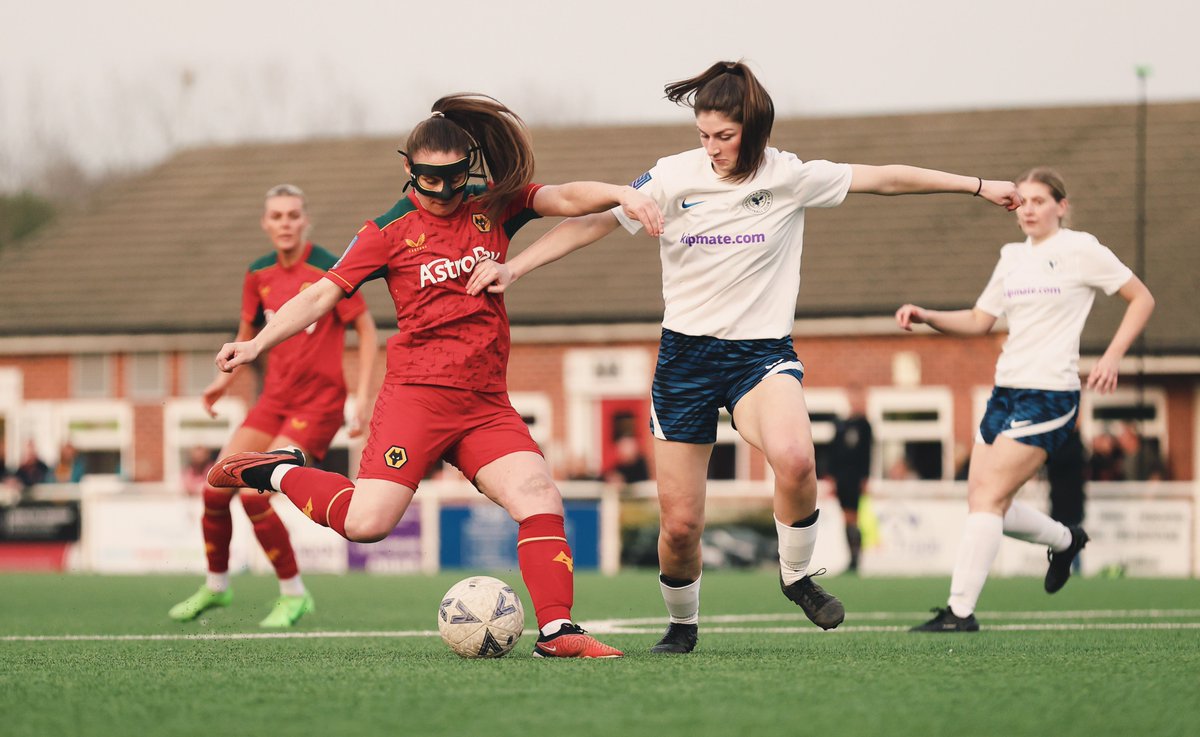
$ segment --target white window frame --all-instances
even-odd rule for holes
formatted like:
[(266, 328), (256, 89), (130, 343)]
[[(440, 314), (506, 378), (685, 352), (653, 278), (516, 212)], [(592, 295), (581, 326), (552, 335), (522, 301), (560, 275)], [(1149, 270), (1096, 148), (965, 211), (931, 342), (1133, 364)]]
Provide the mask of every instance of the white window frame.
[(566, 404), (566, 444), (569, 456), (583, 459), (592, 468), (600, 465), (601, 402), (606, 399), (637, 399), (649, 401), (651, 380), (654, 367), (654, 349), (639, 348), (568, 349), (563, 355), (563, 386)]
[(970, 441), (973, 446), (978, 435), (979, 428), (986, 413), (987, 405), (993, 391), (994, 387), (990, 386), (976, 386), (971, 391), (973, 424), (971, 428), (971, 436)]
[[(181, 488), (183, 452), (195, 445), (219, 448), (223, 447), (244, 419), (246, 412), (245, 403), (239, 398), (223, 397), (215, 403), (216, 419), (210, 418), (204, 409), (201, 397), (170, 398), (164, 405), (163, 430), (163, 457), (164, 483), (170, 488)], [(198, 423), (198, 426), (187, 427), (184, 423)]]
[(847, 391), (839, 388), (806, 388), (804, 392), (805, 402), (808, 408), (812, 433), (814, 444), (824, 444), (832, 442), (836, 434), (836, 424), (824, 422), (813, 422), (811, 418), (814, 413), (833, 414), (840, 418), (844, 418), (848, 416), (851, 410), (851, 403)]
[(541, 392), (514, 392), (509, 394), (510, 402), (520, 416), (533, 418), (533, 423), (527, 423), (532, 438), (545, 450), (553, 443), (553, 404), (548, 394)]
[(16, 466), (19, 456), (24, 429), (21, 423), (21, 408), (23, 400), (23, 374), (20, 369), (11, 367), (0, 367), (0, 417), (3, 417), (5, 423), (4, 454), (9, 466)]
[[(1115, 432), (1116, 428), (1107, 427), (1105, 421), (1097, 421), (1094, 417), (1094, 411), (1099, 408), (1118, 406), (1137, 406), (1139, 390), (1135, 387), (1118, 387), (1112, 394), (1101, 394), (1085, 391), (1081, 393), (1079, 427), (1085, 441), (1089, 443), (1100, 432), (1106, 430)], [(1143, 403), (1155, 407), (1155, 418), (1151, 420), (1140, 420), (1135, 423), (1138, 433), (1143, 437), (1153, 437), (1157, 439), (1165, 461), (1169, 439), (1167, 412), (1167, 394), (1164, 386), (1144, 387), (1142, 394)]]
[[(44, 459), (49, 458), (56, 459), (63, 444), (70, 441), (80, 452), (98, 451), (116, 451), (119, 455), (119, 468), (123, 476), (131, 478), (135, 469), (134, 414), (132, 404), (123, 400), (61, 400), (63, 401), (31, 402), (25, 404), (27, 424)], [(71, 428), (72, 423), (81, 422), (109, 423), (114, 421), (114, 428)]]
[[(939, 441), (942, 445), (942, 479), (952, 479), (954, 474), (954, 398), (950, 387), (870, 387), (867, 393), (867, 415), (872, 427), (876, 451), (872, 456), (872, 478), (883, 478), (885, 472), (884, 451), (889, 442), (924, 441)], [(939, 413), (936, 422), (916, 422), (885, 420), (885, 413), (899, 411), (932, 411)]]

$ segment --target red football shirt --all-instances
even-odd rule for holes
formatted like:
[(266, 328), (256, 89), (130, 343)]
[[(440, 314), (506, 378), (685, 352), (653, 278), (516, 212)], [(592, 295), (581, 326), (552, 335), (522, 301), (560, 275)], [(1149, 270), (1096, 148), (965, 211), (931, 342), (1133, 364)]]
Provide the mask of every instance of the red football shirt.
[[(335, 414), (343, 411), (347, 392), (343, 375), (344, 328), (366, 310), (365, 302), (359, 294), (337, 303), (334, 310), (301, 332), (277, 345), (269, 352), (263, 392), (258, 402), (281, 412), (301, 407), (310, 412)], [(320, 279), (336, 260), (334, 255), (320, 246), (308, 243), (300, 260), (288, 267), (282, 266), (274, 252), (254, 261), (244, 279), (241, 318), (255, 324), (264, 323), (291, 298)]]
[(510, 341), (508, 321), (502, 294), (468, 295), (464, 288), (481, 256), (504, 262), (512, 235), (529, 220), (539, 217), (532, 207), (533, 196), (542, 185), (530, 184), (509, 203), (496, 222), (486, 215), (477, 198), (487, 190), (483, 185), (468, 186), (464, 203), (448, 218), (427, 213), (412, 192), (379, 219), (367, 222), (326, 276), (351, 294), (368, 279), (384, 277), (396, 306), (399, 333), (388, 340), (387, 381), (404, 384), (428, 384), (491, 392), (505, 391)]

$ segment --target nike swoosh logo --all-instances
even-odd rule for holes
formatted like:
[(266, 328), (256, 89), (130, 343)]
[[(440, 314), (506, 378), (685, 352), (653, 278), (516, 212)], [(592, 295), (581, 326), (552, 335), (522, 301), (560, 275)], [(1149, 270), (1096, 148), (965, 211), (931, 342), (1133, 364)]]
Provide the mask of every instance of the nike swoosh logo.
[(558, 651), (556, 646), (551, 646), (544, 644), (539, 645), (539, 647), (542, 650), (553, 653)]
[(1023, 420), (1019, 421), (1014, 421), (1010, 424), (1012, 428), (1017, 428), (1026, 426), (1032, 424), (1032, 420)]
[(688, 203), (685, 198), (681, 204), (683, 209), (687, 209), (704, 203), (706, 201), (699, 201)]

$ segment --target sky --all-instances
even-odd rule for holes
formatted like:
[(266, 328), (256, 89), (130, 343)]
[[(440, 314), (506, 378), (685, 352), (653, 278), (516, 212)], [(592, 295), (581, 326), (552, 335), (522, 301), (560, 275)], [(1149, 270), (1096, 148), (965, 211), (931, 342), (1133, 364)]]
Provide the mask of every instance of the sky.
[(228, 142), (400, 134), (426, 115), (437, 96), (458, 91), (480, 91), (501, 99), (534, 126), (687, 121), (687, 112), (662, 99), (663, 84), (697, 74), (717, 59), (746, 58), (772, 94), (780, 117), (847, 115), (1136, 102), (1140, 90), (1135, 68), (1150, 66), (1146, 87), (1150, 101), (1200, 100), (1200, 4), (1189, 0), (1044, 0), (1039, 3), (927, 0), (815, 3), (799, 0), (603, 0), (596, 2), (537, 0), (426, 2), (395, 0), (37, 0), (0, 0), (0, 192), (36, 185), (43, 171), (66, 162), (95, 177), (145, 168), (185, 147)]

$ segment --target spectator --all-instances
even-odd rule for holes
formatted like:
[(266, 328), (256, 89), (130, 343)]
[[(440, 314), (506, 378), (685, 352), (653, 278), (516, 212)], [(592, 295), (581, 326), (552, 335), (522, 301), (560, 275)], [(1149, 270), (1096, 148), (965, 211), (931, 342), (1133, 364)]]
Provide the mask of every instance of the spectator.
[(606, 473), (605, 478), (608, 482), (628, 485), (648, 480), (650, 476), (647, 460), (637, 439), (631, 436), (623, 436), (617, 440), (615, 445), (616, 457), (613, 467)]
[(867, 481), (870, 471), (873, 442), (872, 428), (865, 415), (865, 404), (861, 387), (854, 386), (850, 391), (851, 410), (848, 416), (837, 423), (834, 438), (831, 445), (830, 470), (845, 523), (845, 532), (850, 555), (849, 572), (857, 572), (861, 553), (862, 537), (858, 522), (858, 510), (861, 499), (866, 490)]
[(1124, 422), (1121, 426), (1116, 442), (1123, 456), (1121, 462), (1122, 473), (1125, 480), (1163, 480), (1166, 474), (1162, 460), (1152, 446), (1138, 432), (1134, 423)]
[(49, 482), (53, 479), (50, 467), (39, 457), (33, 440), (28, 440), (20, 463), (15, 470), (14, 474), (23, 492), (33, 485)]
[(1084, 505), (1085, 493), (1084, 484), (1086, 467), (1084, 448), (1078, 431), (1074, 430), (1068, 437), (1062, 446), (1049, 457), (1046, 466), (1046, 474), (1049, 487), (1050, 517), (1069, 527), (1081, 525), (1084, 518)]
[(86, 472), (85, 459), (79, 454), (77, 449), (71, 442), (67, 442), (61, 447), (58, 461), (53, 471), (53, 480), (58, 483), (78, 483)]
[(1103, 432), (1092, 438), (1092, 446), (1091, 455), (1087, 463), (1087, 478), (1092, 481), (1117, 481), (1124, 480), (1122, 457), (1122, 452), (1113, 435), (1107, 432)]
[(190, 496), (202, 496), (207, 484), (207, 475), (215, 460), (214, 452), (210, 449), (201, 445), (195, 445), (188, 450), (188, 461), (181, 474), (181, 484), (186, 494)]

